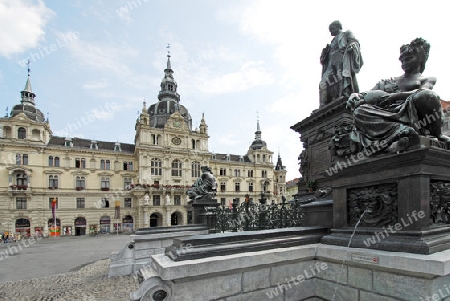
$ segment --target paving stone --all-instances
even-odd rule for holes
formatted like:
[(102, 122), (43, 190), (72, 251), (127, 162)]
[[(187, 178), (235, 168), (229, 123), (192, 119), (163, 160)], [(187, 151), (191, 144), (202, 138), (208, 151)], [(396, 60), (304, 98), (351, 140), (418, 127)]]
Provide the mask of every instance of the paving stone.
[(0, 283), (0, 301), (7, 301), (13, 300), (21, 301), (114, 301), (128, 301), (130, 292), (136, 290), (139, 285), (138, 280), (132, 276), (128, 276), (108, 278), (109, 259), (95, 262), (84, 267), (77, 271), (68, 273), (45, 277), (12, 282)]

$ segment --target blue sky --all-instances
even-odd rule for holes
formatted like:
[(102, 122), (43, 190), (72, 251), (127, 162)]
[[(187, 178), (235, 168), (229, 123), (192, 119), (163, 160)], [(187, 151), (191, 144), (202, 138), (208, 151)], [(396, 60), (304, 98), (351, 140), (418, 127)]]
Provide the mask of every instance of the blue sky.
[(210, 135), (209, 150), (219, 153), (245, 154), (254, 137), (258, 115), (263, 138), (276, 156), (279, 151), (288, 171), (287, 179), (299, 177), (297, 157), (301, 151), (300, 136), (289, 127), (308, 116), (318, 105), (318, 85), (321, 74), (319, 59), (322, 48), (331, 41), (328, 24), (339, 18), (345, 30), (351, 29), (359, 40), (365, 64), (358, 76), (361, 90), (369, 90), (380, 79), (400, 75), (402, 71), (398, 59), (400, 46), (420, 36), (431, 43), (430, 57), (424, 75), (436, 76), (438, 80), (435, 90), (445, 100), (450, 100), (448, 65), (449, 40), (446, 36), (447, 9), (436, 1), (376, 1), (372, 5), (354, 1), (317, 1), (273, 0), (269, 1), (181, 0), (77, 0), (0, 0), (0, 87), (3, 112), (20, 101), (20, 92), (25, 85), (27, 68), (24, 62), (30, 57), (32, 82), (38, 108), (49, 115), (51, 128), (56, 135), (133, 143), (135, 120), (145, 98), (147, 105), (156, 102), (160, 84), (166, 64), (167, 44), (171, 45), (171, 61), (183, 105), (187, 107), (196, 127), (204, 112)]

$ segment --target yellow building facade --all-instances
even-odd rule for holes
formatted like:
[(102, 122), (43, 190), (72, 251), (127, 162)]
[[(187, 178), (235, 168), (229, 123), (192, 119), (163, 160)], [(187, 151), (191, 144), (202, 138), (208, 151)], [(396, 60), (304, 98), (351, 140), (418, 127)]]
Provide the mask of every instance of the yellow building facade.
[[(139, 228), (188, 224), (190, 220), (187, 192), (200, 174), (200, 167), (204, 165), (210, 166), (217, 181), (217, 200), (227, 207), (233, 198), (242, 202), (247, 194), (255, 201), (264, 193), (268, 199), (279, 202), (286, 193), (286, 170), (280, 158), (274, 163), (273, 154), (262, 139), (258, 121), (254, 140), (246, 154), (242, 155), (211, 153), (208, 149), (208, 127), (203, 117), (198, 129), (192, 129), (192, 119), (187, 109), (181, 104), (169, 56), (157, 102), (147, 107), (145, 102), (135, 126), (135, 144), (53, 136), (48, 120), (36, 106), (29, 75), (19, 104), (14, 107), (10, 114), (0, 120), (0, 232), (6, 231), (20, 235), (87, 235), (91, 233), (128, 233)], [(56, 208), (52, 209), (52, 200), (56, 200)]]

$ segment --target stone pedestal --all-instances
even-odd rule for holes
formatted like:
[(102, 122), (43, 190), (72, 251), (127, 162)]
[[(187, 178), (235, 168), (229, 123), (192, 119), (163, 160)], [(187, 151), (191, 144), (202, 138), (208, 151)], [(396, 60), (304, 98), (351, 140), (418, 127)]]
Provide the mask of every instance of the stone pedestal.
[[(346, 134), (351, 128), (353, 117), (350, 111), (346, 109), (346, 99), (339, 99), (323, 106), (319, 109), (312, 112), (310, 116), (290, 127), (300, 134), (304, 150), (300, 155), (301, 161), (301, 171), (304, 182), (311, 181), (316, 181), (318, 188), (328, 187), (329, 185), (326, 172), (332, 165), (335, 160), (336, 153), (342, 154), (343, 150), (350, 142)], [(299, 182), (299, 188), (305, 184)]]
[(328, 228), (328, 229), (332, 228), (333, 222), (333, 200), (329, 199), (327, 200), (317, 200), (301, 206), (305, 216), (303, 226), (320, 226)]
[(206, 198), (199, 198), (201, 199), (196, 199), (190, 202), (188, 210), (192, 212), (192, 220), (194, 224), (202, 224), (207, 226), (210, 231), (214, 231), (215, 229), (216, 219), (215, 214), (215, 210), (219, 205), (216, 199)]
[(334, 205), (333, 210), (333, 225), (332, 234), (323, 238), (322, 243), (347, 246), (356, 225), (358, 224), (355, 234), (351, 242), (351, 246), (382, 250), (429, 254), (450, 248), (450, 217), (448, 208), (450, 199), (450, 151), (432, 146), (423, 143), (421, 148), (400, 154), (385, 155), (377, 158), (368, 157), (364, 160), (358, 161), (352, 160), (351, 164), (341, 169), (329, 178), (332, 184)]

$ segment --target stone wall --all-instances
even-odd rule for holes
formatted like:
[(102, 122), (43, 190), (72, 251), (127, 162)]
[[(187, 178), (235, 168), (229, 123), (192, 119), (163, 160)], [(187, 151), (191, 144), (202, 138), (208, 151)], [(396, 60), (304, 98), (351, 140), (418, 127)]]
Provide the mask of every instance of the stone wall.
[[(207, 300), (233, 301), (264, 300), (290, 301), (317, 300), (332, 300), (349, 301), (450, 300), (450, 282), (450, 250), (428, 255), (352, 248), (348, 250), (343, 247), (318, 244), (237, 254), (176, 262), (162, 254), (152, 256), (153, 263), (140, 270), (144, 279), (139, 290), (130, 294), (131, 300), (152, 300), (155, 293), (165, 291), (166, 295), (164, 301)], [(159, 283), (156, 289), (155, 283)]]
[[(174, 239), (195, 235), (207, 234), (208, 232), (207, 228), (201, 225), (185, 225), (187, 226), (173, 227), (166, 227), (166, 231), (159, 233), (137, 235), (130, 235), (130, 241), (119, 253), (110, 255), (110, 260), (109, 277), (113, 277), (130, 275), (138, 271), (142, 267), (151, 262), (151, 255), (164, 253), (165, 248), (172, 245)], [(160, 230), (164, 227), (153, 229), (156, 230)]]

